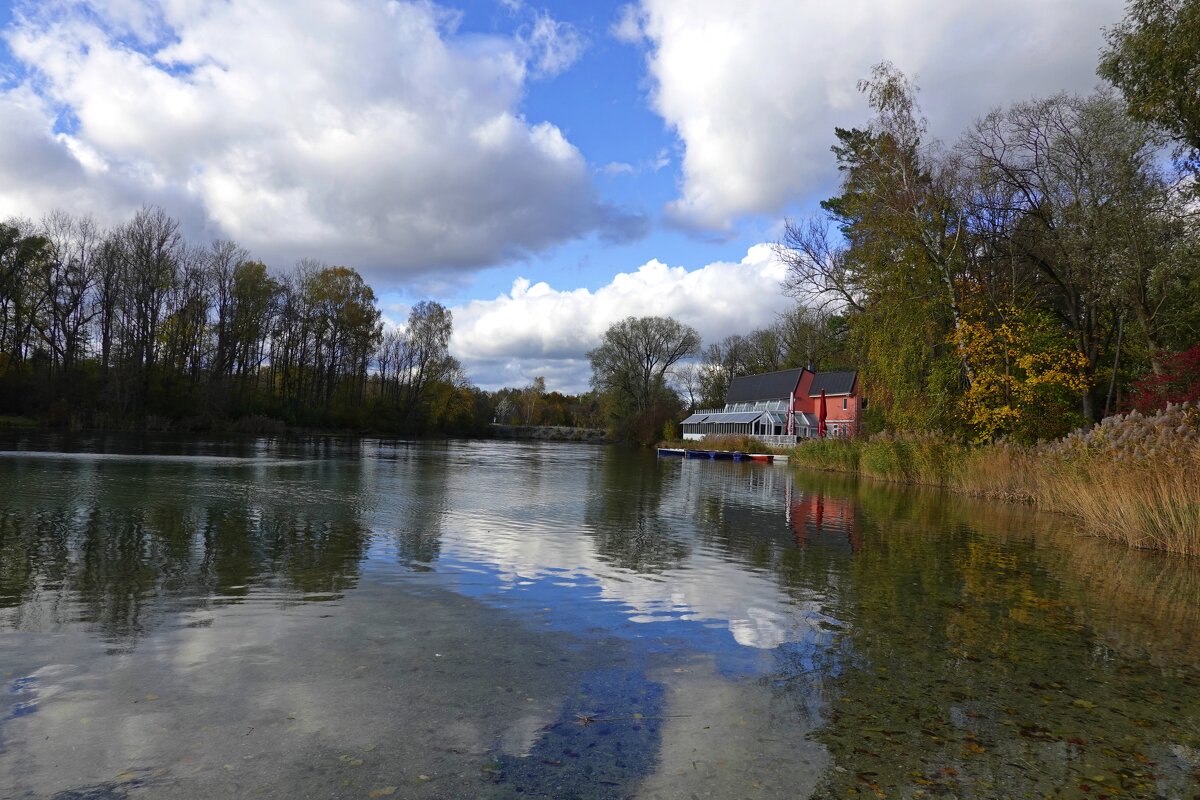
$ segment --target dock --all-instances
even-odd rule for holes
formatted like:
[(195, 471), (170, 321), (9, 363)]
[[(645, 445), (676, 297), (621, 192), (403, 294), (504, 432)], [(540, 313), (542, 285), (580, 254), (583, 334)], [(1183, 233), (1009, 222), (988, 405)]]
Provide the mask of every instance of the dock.
[(738, 451), (702, 450), (675, 448), (657, 448), (658, 457), (676, 457), (698, 459), (744, 461), (752, 461), (764, 463), (783, 464), (788, 463), (788, 456), (784, 455), (749, 453)]

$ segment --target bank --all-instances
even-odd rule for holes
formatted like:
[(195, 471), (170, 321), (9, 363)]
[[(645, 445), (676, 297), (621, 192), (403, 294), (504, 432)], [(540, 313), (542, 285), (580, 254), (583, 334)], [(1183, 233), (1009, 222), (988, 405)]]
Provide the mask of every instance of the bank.
[[(810, 439), (782, 451), (796, 468), (851, 474), (896, 483), (930, 486), (968, 495), (1027, 503), (1043, 510), (1066, 514), (1078, 520), (1082, 531), (1132, 547), (1200, 558), (1200, 455), (1200, 409), (1194, 404), (1173, 405), (1156, 414), (1146, 416), (1137, 412), (1110, 417), (1088, 430), (1077, 431), (1058, 441), (1029, 446), (1007, 443), (971, 445), (934, 432), (886, 432), (868, 437)], [(713, 440), (708, 446), (717, 448), (730, 443)], [(690, 442), (683, 446), (703, 447), (705, 442)]]

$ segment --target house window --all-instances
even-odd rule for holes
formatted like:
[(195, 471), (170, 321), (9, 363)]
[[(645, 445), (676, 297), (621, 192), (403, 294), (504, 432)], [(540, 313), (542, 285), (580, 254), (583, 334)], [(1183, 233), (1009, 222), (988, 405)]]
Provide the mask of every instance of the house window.
[(846, 410), (848, 406), (847, 407), (848, 400), (847, 398), (843, 398), (843, 410)]

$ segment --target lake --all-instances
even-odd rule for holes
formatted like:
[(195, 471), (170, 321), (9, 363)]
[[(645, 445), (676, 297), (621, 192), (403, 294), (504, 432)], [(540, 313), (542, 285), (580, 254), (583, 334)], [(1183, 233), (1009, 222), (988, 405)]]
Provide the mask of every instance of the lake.
[(1068, 521), (1024, 508), (804, 473), (781, 466), (671, 459), (615, 447), (545, 443), (427, 442), (326, 438), (208, 442), (170, 438), (7, 433), (0, 442), (0, 796), (7, 798), (416, 798), (1191, 797), (1200, 795), (1200, 566), (1073, 536)]

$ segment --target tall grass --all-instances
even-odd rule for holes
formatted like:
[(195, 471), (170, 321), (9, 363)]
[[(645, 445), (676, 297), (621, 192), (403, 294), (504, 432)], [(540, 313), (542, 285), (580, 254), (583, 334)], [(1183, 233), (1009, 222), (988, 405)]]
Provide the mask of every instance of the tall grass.
[(1091, 532), (1134, 546), (1200, 557), (1200, 409), (1193, 405), (1175, 405), (1155, 415), (1143, 415), (1135, 411), (1121, 417), (1112, 417), (1085, 433), (1079, 432), (1038, 449), (1041, 463), (1033, 478), (1038, 506), (1078, 516)]
[(670, 440), (658, 442), (658, 447), (692, 450), (709, 450), (751, 453), (770, 453), (783, 452), (778, 448), (770, 447), (759, 440), (749, 436), (735, 435), (708, 435), (700, 440)]
[(799, 444), (791, 453), (793, 463), (806, 467), (859, 474), (883, 480), (938, 486), (967, 494), (1031, 502), (1041, 509), (1068, 514), (1076, 518), (1087, 532), (1136, 547), (1200, 557), (1200, 410), (1194, 405), (1177, 405), (1150, 416), (1136, 412), (1107, 419), (1087, 432), (1080, 431), (1058, 441), (1031, 447), (1003, 443), (973, 448), (931, 433), (888, 433), (861, 440), (825, 440)]

